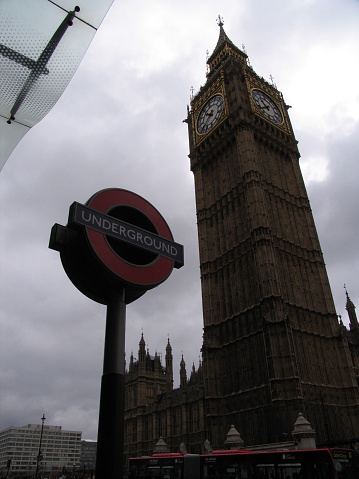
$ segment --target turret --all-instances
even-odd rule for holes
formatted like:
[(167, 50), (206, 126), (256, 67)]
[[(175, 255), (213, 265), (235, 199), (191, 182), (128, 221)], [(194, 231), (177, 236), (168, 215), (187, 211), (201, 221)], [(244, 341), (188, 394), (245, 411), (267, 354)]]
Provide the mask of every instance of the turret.
[(156, 373), (157, 376), (161, 368), (161, 361), (159, 355), (158, 356), (157, 351), (155, 351), (154, 364), (154, 370)]
[(308, 420), (304, 417), (302, 413), (299, 413), (298, 417), (294, 425), (294, 429), (292, 432), (292, 436), (294, 440), (297, 445), (297, 449), (312, 449), (316, 448), (316, 439), (315, 441), (316, 432), (311, 426)]
[(197, 376), (194, 362), (193, 361), (192, 369), (191, 373), (190, 380), (191, 383), (195, 383), (197, 378)]
[(167, 393), (170, 393), (173, 389), (173, 362), (172, 349), (169, 338), (168, 337), (168, 342), (166, 348), (165, 363), (166, 361), (166, 383)]
[(345, 284), (344, 286), (345, 290), (347, 299), (346, 304), (346, 310), (347, 310), (350, 322), (350, 330), (359, 330), (359, 326), (358, 321), (355, 310), (356, 309), (354, 303), (351, 301), (349, 296)]
[(182, 357), (180, 365), (180, 385), (181, 389), (185, 390), (187, 387), (187, 377), (185, 365), (185, 362), (182, 353)]
[(132, 373), (134, 368), (134, 359), (133, 354), (131, 351), (130, 361), (129, 368), (129, 372)]
[(201, 359), (199, 360), (198, 377), (199, 385), (202, 386), (204, 385), (203, 368), (203, 367)]
[(145, 341), (143, 336), (143, 332), (142, 331), (141, 338), (141, 339), (139, 343), (139, 350), (138, 354), (139, 362), (139, 367), (144, 369), (145, 367), (146, 354), (146, 350), (145, 345), (146, 347)]

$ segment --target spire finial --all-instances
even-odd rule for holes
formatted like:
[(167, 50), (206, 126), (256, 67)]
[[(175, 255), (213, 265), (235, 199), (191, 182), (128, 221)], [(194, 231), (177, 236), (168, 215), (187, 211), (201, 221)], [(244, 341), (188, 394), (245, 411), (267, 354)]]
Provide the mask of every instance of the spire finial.
[(344, 284), (345, 294), (346, 292), (347, 299), (349, 299), (348, 290), (347, 292), (346, 284)]
[(250, 62), (246, 49), (244, 44), (242, 44), (242, 50), (245, 54), (246, 56), (247, 54), (247, 62), (248, 66), (252, 68)]
[(275, 89), (276, 88), (277, 90), (277, 87), (274, 81), (274, 77), (270, 74), (270, 78), (271, 82)]
[(224, 24), (223, 17), (222, 17), (219, 15), (218, 14), (217, 24), (220, 28), (223, 27)]

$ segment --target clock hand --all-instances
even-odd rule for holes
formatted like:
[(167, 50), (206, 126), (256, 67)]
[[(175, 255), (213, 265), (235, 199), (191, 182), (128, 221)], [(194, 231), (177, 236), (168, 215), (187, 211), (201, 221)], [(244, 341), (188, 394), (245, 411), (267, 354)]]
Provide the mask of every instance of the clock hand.
[(208, 122), (211, 118), (213, 115), (213, 108), (212, 110), (208, 112), (204, 115), (206, 115), (205, 121), (204, 119), (204, 124), (208, 124)]
[(263, 104), (258, 107), (261, 109), (265, 109), (269, 110), (270, 108), (269, 104), (265, 103), (261, 98), (261, 103)]

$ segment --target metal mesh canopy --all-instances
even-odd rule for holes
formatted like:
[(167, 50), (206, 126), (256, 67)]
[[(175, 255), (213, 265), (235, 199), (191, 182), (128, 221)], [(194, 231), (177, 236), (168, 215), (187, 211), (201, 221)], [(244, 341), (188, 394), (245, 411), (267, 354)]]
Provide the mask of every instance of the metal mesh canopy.
[(73, 76), (100, 24), (114, 0), (59, 0), (55, 3), (50, 0), (0, 0), (0, 171), (14, 148), (27, 131), (44, 117), (58, 100)]

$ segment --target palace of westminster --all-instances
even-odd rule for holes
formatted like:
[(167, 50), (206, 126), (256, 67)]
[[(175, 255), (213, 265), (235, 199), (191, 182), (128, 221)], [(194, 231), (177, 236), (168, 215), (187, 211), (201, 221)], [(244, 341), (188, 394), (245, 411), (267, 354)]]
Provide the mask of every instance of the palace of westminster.
[(292, 437), (293, 426), (299, 414), (305, 417), (314, 431), (317, 445), (357, 445), (359, 437), (359, 326), (354, 306), (348, 294), (346, 304), (350, 325), (349, 331), (337, 316), (317, 232), (299, 165), (299, 152), (288, 114), (288, 107), (277, 88), (257, 75), (249, 64), (246, 53), (237, 48), (227, 36), (219, 18), (219, 40), (208, 62), (207, 82), (193, 98), (187, 116), (190, 166), (194, 176), (197, 214), (203, 311), (203, 332), (202, 359), (196, 371), (194, 364), (188, 378), (183, 356), (180, 365), (180, 387), (174, 389), (172, 347), (168, 338), (163, 365), (158, 354), (151, 356), (141, 335), (137, 360), (131, 355), (126, 371), (125, 456), (151, 455), (160, 438), (170, 452), (202, 453), (205, 441), (215, 450), (223, 447), (228, 432), (233, 424), (247, 447), (281, 442)]

